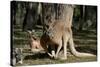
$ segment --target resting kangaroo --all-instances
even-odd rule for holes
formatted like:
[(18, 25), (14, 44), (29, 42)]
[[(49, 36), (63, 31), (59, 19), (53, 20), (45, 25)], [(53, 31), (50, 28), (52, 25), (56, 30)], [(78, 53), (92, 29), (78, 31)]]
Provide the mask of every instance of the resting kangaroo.
[(29, 37), (29, 42), (32, 53), (33, 52), (37, 51), (35, 52), (39, 51), (43, 50), (43, 49), (40, 43), (40, 39), (38, 38), (34, 35), (33, 35), (31, 31), (28, 31)]
[[(48, 5), (49, 4), (45, 4), (44, 7), (45, 7), (44, 11), (45, 11), (47, 11), (43, 13), (45, 14), (44, 15), (44, 20), (47, 26), (47, 29), (46, 29), (44, 34), (42, 35), (41, 40), (40, 39), (41, 44), (46, 51), (51, 57), (54, 56), (52, 57), (57, 58), (60, 50), (61, 50), (62, 46), (63, 47), (64, 53), (64, 57), (60, 58), (63, 59), (67, 59), (67, 52), (66, 54), (67, 49), (67, 45), (69, 42), (70, 49), (73, 55), (77, 56), (78, 57), (92, 56), (96, 56), (95, 55), (87, 53), (81, 53), (77, 51), (76, 51), (73, 40), (72, 31), (71, 27), (72, 25), (73, 10), (73, 7), (70, 5), (62, 5), (62, 4), (57, 6), (58, 11), (56, 12), (55, 10), (55, 13), (52, 13), (53, 8), (56, 8), (52, 6), (54, 4), (49, 5), (49, 8), (47, 7)], [(59, 46), (57, 47), (57, 51), (53, 50), (57, 53), (53, 55), (48, 52), (48, 48), (49, 44), (53, 49), (55, 45)], [(51, 8), (51, 10), (49, 9), (50, 8)], [(47, 12), (48, 12), (48, 14), (46, 13)], [(56, 20), (55, 18), (56, 16)]]

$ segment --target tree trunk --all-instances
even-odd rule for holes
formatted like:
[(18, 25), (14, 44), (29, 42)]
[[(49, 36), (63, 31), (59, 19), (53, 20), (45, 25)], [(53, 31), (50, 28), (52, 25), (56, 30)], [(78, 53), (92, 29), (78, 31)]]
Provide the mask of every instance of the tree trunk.
[(80, 14), (79, 27), (80, 32), (81, 31), (83, 27), (85, 16), (85, 6), (81, 5), (80, 8)]
[(23, 29), (24, 31), (29, 30), (30, 30), (34, 29), (37, 23), (38, 17), (39, 19), (38, 11), (38, 7), (39, 3), (29, 3), (27, 4), (28, 6), (26, 8), (26, 13), (24, 19), (23, 25)]

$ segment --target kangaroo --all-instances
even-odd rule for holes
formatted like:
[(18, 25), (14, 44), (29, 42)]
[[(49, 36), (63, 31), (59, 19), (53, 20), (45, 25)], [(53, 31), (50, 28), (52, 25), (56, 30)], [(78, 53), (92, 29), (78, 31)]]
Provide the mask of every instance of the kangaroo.
[[(66, 59), (67, 59), (67, 51), (66, 53), (68, 44), (70, 47), (70, 49), (73, 55), (77, 57), (84, 57), (91, 56), (95, 56), (95, 55), (87, 53), (81, 53), (77, 51), (76, 50), (74, 44), (72, 35), (72, 31), (71, 28), (65, 27), (65, 24), (62, 22), (58, 22), (53, 26), (51, 26), (45, 34), (43, 34), (40, 40), (42, 46), (46, 51), (49, 55), (50, 57), (54, 57), (55, 59), (58, 58), (58, 55), (62, 47), (63, 47), (64, 55), (64, 57), (59, 58), (63, 60)], [(54, 49), (50, 51), (54, 53), (50, 54), (48, 50), (48, 45), (52, 47), (53, 48), (55, 47), (53, 46), (58, 46), (57, 49), (56, 53), (55, 50), (56, 49)]]
[[(77, 51), (76, 51), (73, 40), (73, 36), (71, 27), (72, 25), (72, 21), (74, 8), (73, 5), (67, 5), (63, 4), (65, 5), (59, 4), (56, 5), (52, 4), (43, 4), (44, 9), (43, 10), (43, 14), (44, 26), (44, 30), (45, 32), (42, 36), (40, 40), (42, 46), (48, 54), (52, 57), (57, 58), (60, 51), (63, 46), (63, 50), (64, 54), (63, 52), (64, 55), (62, 56), (65, 56), (60, 58), (63, 59), (67, 59), (67, 55), (66, 50), (67, 52), (67, 47), (69, 44), (70, 48), (70, 49), (72, 53), (72, 54), (78, 57), (92, 56), (96, 56), (95, 55), (88, 53), (81, 53)], [(54, 53), (50, 53), (48, 50), (48, 49), (50, 45), (53, 49), (53, 50), (50, 51)], [(54, 47), (57, 46), (57, 50), (54, 49)], [(56, 10), (54, 9), (55, 7), (56, 9)]]
[(29, 35), (29, 40), (31, 51), (33, 52), (37, 51), (35, 52), (43, 50), (43, 48), (42, 48), (40, 43), (40, 39), (38, 38), (34, 35), (33, 35), (31, 31), (28, 31)]

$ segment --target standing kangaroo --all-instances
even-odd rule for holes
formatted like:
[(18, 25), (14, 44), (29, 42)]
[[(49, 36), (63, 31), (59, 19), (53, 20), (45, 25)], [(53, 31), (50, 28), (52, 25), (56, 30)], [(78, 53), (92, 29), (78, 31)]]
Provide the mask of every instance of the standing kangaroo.
[[(67, 43), (70, 47), (70, 51), (71, 49), (72, 54), (78, 57), (92, 56), (96, 56), (95, 55), (87, 53), (81, 53), (77, 51), (76, 51), (73, 40), (73, 36), (71, 27), (72, 25), (73, 11), (74, 9), (72, 5), (64, 5), (60, 4), (62, 5), (57, 5), (51, 4), (52, 5), (45, 4), (42, 6), (46, 8), (42, 10), (45, 12), (43, 13), (44, 17), (44, 21), (46, 25), (44, 26), (46, 27), (45, 32), (42, 36), (40, 40), (42, 46), (48, 54), (52, 57), (57, 58), (60, 51), (63, 46), (64, 55), (62, 56), (65, 56), (60, 58), (63, 59), (67, 59), (67, 52), (66, 54), (67, 48)], [(59, 46), (57, 47), (57, 51), (54, 50), (52, 51), (56, 53), (54, 55), (49, 53), (48, 48), (49, 44), (53, 49), (55, 45)], [(53, 8), (56, 8), (55, 7), (55, 5), (58, 10), (53, 13), (52, 14)], [(54, 7), (53, 6), (54, 5)]]

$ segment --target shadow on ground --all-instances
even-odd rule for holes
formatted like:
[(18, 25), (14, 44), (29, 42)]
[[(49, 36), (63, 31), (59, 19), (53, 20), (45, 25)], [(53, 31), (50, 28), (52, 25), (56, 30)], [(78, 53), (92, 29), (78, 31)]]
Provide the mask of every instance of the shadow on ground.
[(46, 54), (48, 53), (38, 53), (36, 54), (24, 56), (26, 57), (24, 59), (26, 60), (29, 59), (27, 60), (32, 59), (34, 60), (39, 59), (46, 59), (50, 57)]

